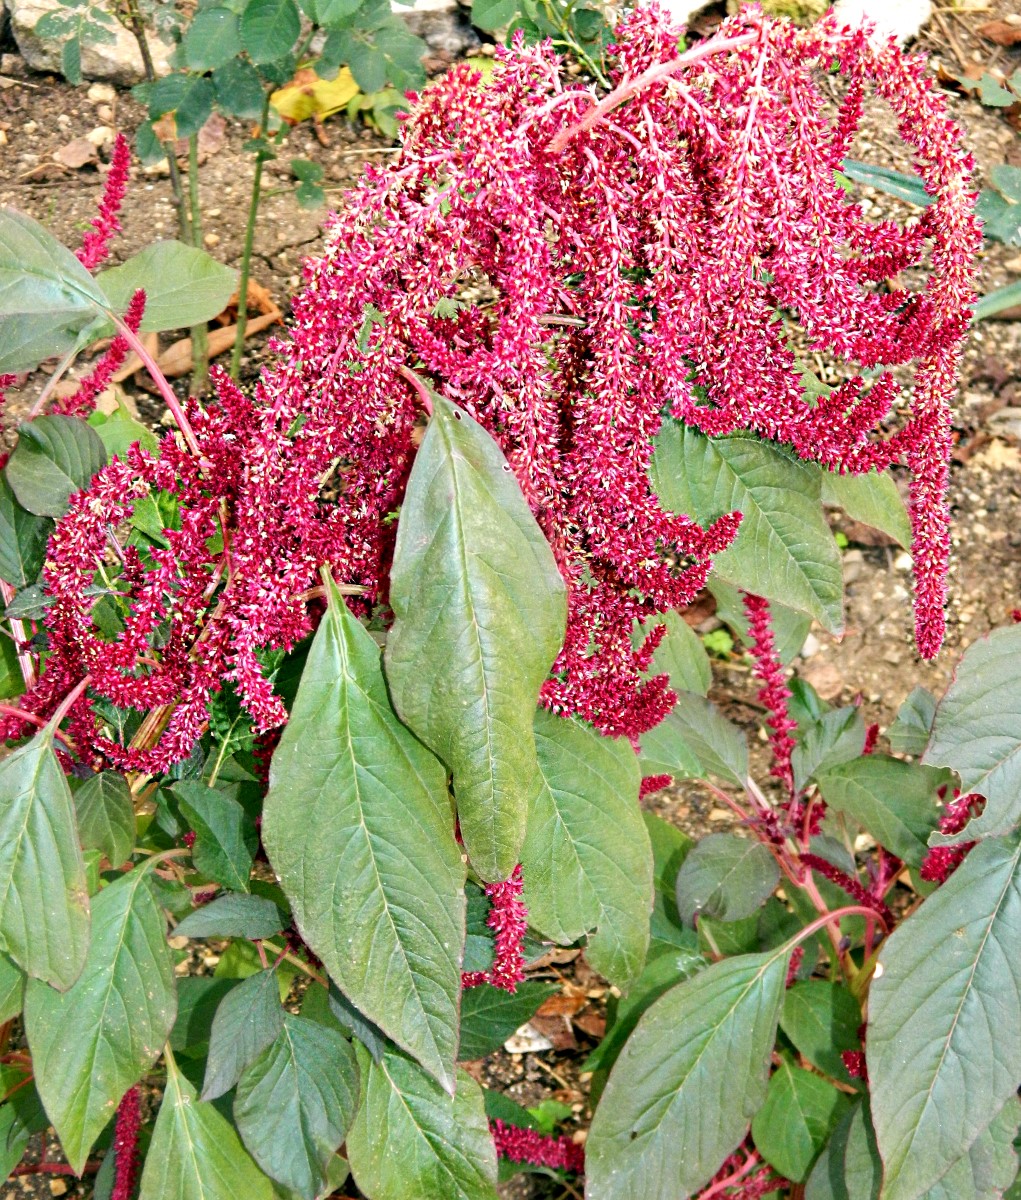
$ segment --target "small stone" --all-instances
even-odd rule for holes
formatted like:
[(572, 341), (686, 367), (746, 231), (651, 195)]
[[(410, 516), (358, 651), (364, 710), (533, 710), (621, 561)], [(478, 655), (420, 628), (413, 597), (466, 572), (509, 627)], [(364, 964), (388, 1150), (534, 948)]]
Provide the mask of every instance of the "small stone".
[(814, 634), (809, 633), (806, 637), (800, 652), (800, 656), (804, 659), (808, 659), (819, 653), (822, 647), (821, 644)]
[(114, 111), (112, 107), (106, 104), (98, 106), (96, 111), (99, 119), (105, 123), (113, 123), (115, 116)]
[(179, 950), (186, 948), (189, 943), (189, 939), (185, 937), (172, 936), (168, 938), (168, 944), (172, 949)]
[(116, 98), (116, 91), (111, 85), (103, 83), (97, 82), (90, 85), (86, 94), (87, 98), (90, 102), (98, 104), (103, 103), (109, 104), (114, 102)]
[(63, 1178), (57, 1177), (49, 1180), (49, 1189), (52, 1195), (57, 1197), (65, 1195), (69, 1190), (69, 1183)]
[(206, 216), (210, 218), (217, 218), (221, 216), (221, 208), (212, 208), (207, 211)]
[(221, 241), (220, 235), (212, 232), (204, 234), (203, 241), (207, 247), (212, 248), (216, 247)]
[(913, 560), (911, 554), (905, 551), (899, 554), (894, 561), (894, 568), (899, 571), (910, 571), (913, 566)]
[(843, 556), (842, 561), (843, 573), (845, 584), (853, 583), (860, 577), (864, 568), (864, 556), (860, 550), (849, 550)]
[(33, 120), (29, 120), (23, 124), (22, 129), (24, 133), (33, 134), (37, 132), (39, 127), (37, 122)]
[(107, 125), (102, 125), (93, 128), (86, 136), (85, 140), (97, 147), (103, 147), (111, 145), (114, 141), (116, 136), (114, 129)]
[(71, 123), (71, 119), (67, 114), (61, 113), (56, 117), (57, 125), (62, 129), (67, 128)]
[(722, 808), (712, 808), (708, 814), (708, 820), (716, 822), (730, 820), (733, 815), (730, 811)]

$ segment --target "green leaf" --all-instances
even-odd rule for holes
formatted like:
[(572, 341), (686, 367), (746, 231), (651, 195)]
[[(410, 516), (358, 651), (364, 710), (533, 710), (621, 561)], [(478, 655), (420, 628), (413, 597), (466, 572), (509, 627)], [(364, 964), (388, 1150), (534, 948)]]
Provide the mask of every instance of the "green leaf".
[(106, 414), (96, 411), (88, 418), (88, 424), (97, 431), (110, 459), (117, 455), (124, 462), (127, 458), (127, 453), (131, 446), (138, 442), (144, 449), (156, 455), (159, 451), (159, 440), (153, 432), (134, 418), (121, 403), (112, 414)]
[(19, 427), (18, 443), (6, 467), (6, 478), (18, 501), (26, 510), (41, 516), (59, 517), (67, 513), (69, 496), (86, 486), (107, 461), (106, 449), (95, 431), (83, 420), (61, 415), (39, 417)]
[(217, 262), (205, 251), (174, 240), (153, 243), (121, 265), (101, 273), (99, 280), (113, 307), (119, 312), (124, 311), (137, 289), (146, 290), (147, 303), (141, 326), (141, 332), (157, 332), (188, 327), (206, 322), (221, 312), (237, 285), (238, 272)]
[(82, 325), (87, 324), (98, 312), (108, 309), (106, 297), (96, 282), (75, 256), (41, 225), (30, 217), (11, 208), (0, 206), (0, 319), (31, 314), (41, 323), (64, 329), (69, 315), (80, 316)]
[(171, 786), (182, 813), (197, 835), (192, 850), (192, 859), (197, 870), (234, 891), (248, 892), (254, 855), (258, 845), (258, 837), (252, 820), (239, 802), (222, 790), (211, 788), (199, 781), (183, 780)]
[(4, 700), (19, 697), (25, 690), (25, 683), (20, 666), (16, 647), (11, 637), (7, 636), (7, 631), (0, 628), (0, 700)]
[(19, 503), (4, 473), (0, 473), (0, 577), (15, 588), (23, 588), (35, 582), (42, 568), (45, 557), (48, 539), (53, 529), (53, 523), (50, 519), (31, 513)]
[(10, 958), (0, 953), (0, 1025), (22, 1012), (25, 975)]
[(156, 81), (148, 95), (149, 115), (154, 119), (169, 114), (173, 114), (176, 138), (187, 138), (197, 135), (211, 114), (215, 94), (212, 81), (205, 76), (181, 72), (174, 72)]
[(316, 633), (289, 721), (273, 758), (262, 828), (263, 840), (303, 936), (341, 989), (361, 1012), (413, 1055), (447, 1087), (452, 1087), (457, 1040), (461, 950), (464, 942), (464, 866), (456, 843), (444, 769), (402, 726), (390, 708), (377, 646), (330, 584), (327, 611)]
[(291, 49), (301, 31), (300, 15), (294, 0), (249, 0), (242, 15), (240, 31), (242, 44), (254, 64), (272, 63), (279, 59)]
[(136, 821), (130, 788), (123, 776), (114, 771), (104, 771), (87, 779), (74, 795), (80, 841), (83, 849), (95, 849), (102, 853), (114, 868), (121, 866), (131, 855), (135, 843)]
[(888, 729), (886, 735), (894, 753), (918, 756), (923, 754), (928, 744), (936, 712), (936, 700), (933, 694), (925, 688), (920, 686), (914, 688), (900, 707), (895, 721)]
[(988, 319), (1016, 306), (1021, 305), (1021, 281), (997, 289), (981, 297), (974, 307), (974, 321)]
[(495, 441), (470, 416), (432, 392), (433, 413), (412, 470), (398, 526), (389, 597), (396, 618), (386, 644), (386, 671), (394, 706), (402, 719), (451, 768), (462, 837), (474, 869), (486, 880), (507, 879), (518, 861), (530, 800), (540, 780), (532, 725), (539, 691), (560, 648), (566, 623), (566, 591), (551, 551)]
[(1002, 1200), (1005, 1189), (1015, 1181), (1018, 1171), (1018, 1157), (1015, 1146), (1015, 1139), (1021, 1119), (1021, 1103), (1016, 1096), (1009, 1099), (990, 1125), (972, 1144), (967, 1153), (954, 1164), (937, 1184), (926, 1192), (923, 1200)]
[(653, 487), (665, 507), (706, 524), (736, 509), (744, 515), (734, 543), (713, 558), (713, 572), (740, 588), (806, 612), (837, 635), (843, 630), (843, 586), (840, 555), (821, 511), (821, 471), (813, 465), (805, 464), (774, 444), (743, 435), (712, 439), (691, 428), (669, 421), (658, 436), (650, 471)]
[[(685, 693), (679, 695), (676, 705), (661, 725), (680, 739), (696, 757), (703, 769), (698, 775), (702, 775), (706, 772), (742, 786), (748, 775), (748, 756), (747, 743), (743, 732), (721, 714), (714, 704), (701, 696)], [(643, 753), (646, 742), (642, 738)]]
[(193, 15), (182, 43), (186, 65), (191, 70), (201, 72), (214, 70), (236, 59), (242, 48), (237, 14), (226, 7), (216, 6), (199, 10)]
[(911, 546), (911, 524), (906, 508), (894, 481), (888, 472), (880, 473), (873, 471), (860, 475), (842, 474), (824, 469), (822, 473), (822, 500), (824, 504), (841, 508), (852, 519), (880, 530), (896, 540), (904, 548)]
[(0, 947), (30, 975), (66, 989), (80, 976), (89, 946), (89, 904), (84, 863), (78, 840), (72, 795), (52, 747), (52, 731), (47, 729), (0, 761)]
[(242, 119), (251, 119), (260, 117), (264, 98), (264, 87), (255, 68), (245, 59), (236, 59), (216, 69), (212, 76), (218, 106), (227, 114)]
[(472, 24), (488, 32), (496, 31), (510, 24), (520, 14), (520, 7), (516, 0), (474, 0), (471, 6)]
[[(170, 1046), (176, 1052), (186, 1053), (191, 1057), (203, 1056), (208, 1048), (213, 1023), (219, 1005), (237, 984), (234, 980), (205, 976), (187, 976), (179, 980), (177, 987), (178, 999), (178, 1014), (169, 1039)], [(257, 975), (262, 967), (255, 966), (252, 973)]]
[(665, 774), (672, 776), (675, 780), (690, 778), (704, 778), (706, 772), (687, 740), (689, 730), (682, 720), (671, 712), (665, 719), (641, 736), (639, 764), (642, 774), (646, 776)]
[(908, 175), (890, 168), (865, 164), (846, 158), (841, 165), (841, 172), (849, 179), (884, 193), (909, 202), (924, 208), (932, 203), (932, 198), (926, 191), (923, 181), (916, 175)]
[(660, 624), (666, 625), (667, 631), (654, 654), (649, 674), (665, 674), (669, 676), (671, 688), (676, 691), (684, 691), (706, 695), (713, 679), (709, 659), (701, 640), (695, 632), (676, 611), (670, 610), (636, 628), (636, 633), (640, 642)]
[(698, 841), (685, 858), (676, 881), (676, 897), (679, 914), (687, 925), (694, 927), (696, 918), (704, 914), (720, 920), (733, 921), (750, 916), (762, 906), (779, 883), (779, 868), (769, 850), (759, 841), (726, 833), (708, 835)]
[(83, 972), (72, 988), (62, 993), (35, 979), (26, 987), (25, 1022), (39, 1092), (68, 1160), (79, 1175), (96, 1139), (109, 1122), (124, 1092), (139, 1081), (157, 1058), (176, 1016), (175, 980), (163, 917), (147, 884), (147, 870), (137, 868), (106, 886), (93, 900), (92, 938)]
[(606, 738), (587, 725), (539, 710), (535, 717), (536, 745), (541, 776), (532, 801), (526, 839), (521, 851), (524, 898), (532, 925), (549, 938), (566, 945), (589, 933), (587, 956), (592, 967), (624, 990), (640, 971), (645, 959), (653, 888), (651, 849), (638, 803), (640, 774), (633, 750), (625, 740)]
[(1008, 832), (1021, 821), (1021, 624), (995, 630), (969, 647), (957, 667), (952, 682), (937, 707), (929, 745), (922, 760), (926, 764), (950, 767), (959, 775), (962, 793), (978, 792), (987, 798), (984, 811), (954, 837), (940, 840), (948, 843)]
[(847, 1074), (840, 1052), (860, 1049), (858, 1030), (862, 1023), (862, 1013), (858, 1002), (845, 986), (821, 980), (796, 981), (787, 991), (780, 1019), (780, 1027), (796, 1048), (811, 1064), (840, 1082), (847, 1082)]
[(282, 1028), (274, 1040), (244, 1071), (239, 1082), (233, 1109), (235, 1121), (246, 1147), (266, 1173), (307, 1200), (315, 1200), (326, 1184), (326, 1169), (345, 1136), (353, 1118), (359, 1097), (359, 1072), (353, 1048), (340, 1032), (289, 1012), (284, 1014)]
[(413, 1062), (396, 1051), (386, 1050), (377, 1064), (363, 1048), (357, 1048), (361, 1080), (361, 1104), (347, 1139), (347, 1150), (352, 1173), (361, 1191), (377, 1200), (496, 1200), (496, 1156), (478, 1083), (463, 1071), (458, 1070), (454, 1097), (447, 1094)]
[(272, 1184), (249, 1157), (232, 1125), (221, 1115), (212, 1103), (199, 1101), (193, 1088), (168, 1054), (166, 1087), (143, 1170), (139, 1200), (262, 1200), (275, 1200)]
[[(809, 615), (772, 600), (770, 604), (770, 614), (775, 643), (775, 652), (780, 662), (786, 666), (801, 650), (813, 621)], [(707, 586), (717, 603), (717, 616), (736, 633), (745, 644), (749, 644), (749, 625), (744, 609), (742, 592), (713, 572)]]
[(532, 1017), (543, 1002), (559, 991), (557, 985), (531, 980), (518, 984), (516, 992), (512, 994), (486, 983), (463, 991), (461, 1006), (461, 1038), (458, 1058), (462, 1061), (480, 1059), (500, 1048), (509, 1037)]
[(652, 813), (643, 812), (643, 817), (652, 847), (654, 868), (654, 885), (656, 890), (671, 901), (675, 899), (675, 887), (677, 875), (684, 859), (695, 844), (695, 840), (675, 826)]
[(745, 1137), (750, 1120), (765, 1099), (770, 1057), (782, 1005), (789, 952), (775, 952), (724, 959), (671, 989), (647, 1010), (617, 1060), (596, 1112), (586, 1145), (587, 1194), (590, 1200), (672, 1200), (699, 1190)]
[(175, 929), (175, 936), (193, 939), (213, 937), (242, 937), (250, 939), (270, 938), (283, 930), (287, 920), (271, 899), (242, 893), (221, 896), (198, 908), (183, 919)]
[(44, 359), (74, 354), (111, 329), (109, 321), (104, 317), (80, 313), (76, 315), (56, 314), (47, 318), (34, 313), (22, 313), (0, 317), (0, 373), (17, 373), (33, 371)]
[(752, 1121), (752, 1135), (757, 1149), (777, 1172), (793, 1182), (804, 1182), (817, 1156), (849, 1105), (845, 1095), (819, 1076), (794, 1065), (784, 1056), (770, 1080), (765, 1101)]
[(1009, 107), (1017, 103), (1017, 97), (1009, 90), (1003, 87), (992, 74), (987, 72), (980, 77), (978, 88), (978, 97), (983, 105), (992, 107), (1003, 108)]
[(870, 989), (867, 1057), (876, 1134), (885, 1167), (883, 1200), (915, 1200), (937, 1183), (970, 1148), (1016, 1091), (1021, 1075), (1021, 1042), (1003, 1032), (1021, 1027), (1021, 959), (1016, 952), (1021, 936), (1021, 847), (1017, 837), (979, 842), (956, 871), (884, 944)]
[(246, 1067), (271, 1045), (283, 1029), (284, 1012), (281, 1005), (277, 980), (272, 970), (263, 970), (231, 989), (219, 1002), (210, 1030), (208, 1055), (201, 1100), (214, 1100), (236, 1085)]
[(912, 865), (919, 866), (927, 852), (927, 837), (936, 826), (939, 813), (936, 790), (948, 782), (948, 774), (935, 769), (907, 763), (877, 753), (835, 767), (817, 776), (818, 785), (823, 797), (831, 807), (854, 818), (884, 847)]
[(854, 1104), (842, 1117), (818, 1159), (808, 1179), (805, 1191), (805, 1200), (879, 1200), (882, 1170), (867, 1099)]
[(823, 713), (817, 720), (801, 727), (799, 740), (792, 753), (792, 764), (795, 788), (800, 791), (816, 775), (834, 768), (861, 756), (866, 738), (866, 730), (859, 706), (849, 706)]

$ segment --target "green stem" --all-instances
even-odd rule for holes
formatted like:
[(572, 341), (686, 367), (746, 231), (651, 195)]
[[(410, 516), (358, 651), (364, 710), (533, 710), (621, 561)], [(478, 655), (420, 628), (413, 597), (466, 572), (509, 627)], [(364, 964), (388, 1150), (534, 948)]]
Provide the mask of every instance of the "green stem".
[[(232, 355), (230, 374), (234, 381), (238, 379), (247, 323), (247, 295), (254, 241), (256, 223), (260, 201), (264, 159), (261, 153), (257, 152), (240, 270), (236, 335)], [(260, 131), (264, 137), (269, 116), (270, 94), (269, 90), (265, 93), (260, 123)]]
[[(201, 250), (201, 207), (199, 191), (198, 166), (198, 137), (196, 132), (189, 139), (189, 163), (188, 170), (191, 240), (192, 245)], [(198, 395), (205, 391), (208, 381), (209, 352), (207, 323), (202, 322), (193, 326), (190, 331), (191, 336), (193, 368), (191, 386), (192, 393)]]

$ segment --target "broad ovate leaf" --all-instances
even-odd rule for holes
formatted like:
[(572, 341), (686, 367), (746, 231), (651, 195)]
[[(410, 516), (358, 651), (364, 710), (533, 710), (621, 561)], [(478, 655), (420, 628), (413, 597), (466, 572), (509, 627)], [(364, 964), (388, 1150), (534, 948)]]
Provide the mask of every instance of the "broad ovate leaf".
[(539, 691), (561, 647), (566, 621), (566, 590), (552, 553), (498, 445), (471, 417), (445, 399), (433, 393), (433, 413), (412, 470), (400, 518), (389, 594), (395, 620), (387, 641), (386, 670), (394, 705), (401, 718), (451, 769), (462, 837), (473, 866), (483, 879), (507, 879), (518, 861), (531, 798), (540, 777), (532, 725)]
[(587, 1196), (592, 1200), (678, 1200), (699, 1190), (745, 1137), (751, 1120), (765, 1099), (770, 1058), (783, 999), (789, 951), (785, 949), (724, 959), (672, 988), (645, 1012), (617, 1060), (595, 1114), (586, 1147)]
[(231, 989), (219, 1002), (210, 1028), (208, 1053), (201, 1097), (204, 1101), (216, 1099), (236, 1085), (246, 1067), (261, 1055), (276, 1039), (283, 1029), (284, 1011), (281, 1006), (278, 984), (275, 974), (270, 968), (257, 973)]
[(211, 1102), (198, 1101), (194, 1088), (180, 1072), (168, 1052), (167, 1059), (167, 1081), (142, 1174), (139, 1200), (253, 1200), (274, 1200), (274, 1189), (269, 1179), (256, 1165), (243, 1146), (234, 1128)]
[(756, 839), (739, 837), (728, 832), (706, 836), (698, 841), (685, 858), (676, 880), (675, 890), (678, 912), (684, 922), (693, 928), (698, 917), (704, 915), (724, 921), (734, 921), (749, 917), (762, 906), (779, 883), (779, 868), (768, 848)]
[(779, 1174), (793, 1182), (804, 1182), (816, 1158), (850, 1105), (846, 1096), (818, 1075), (795, 1065), (784, 1055), (770, 1080), (765, 1101), (753, 1119), (752, 1132), (755, 1145), (764, 1158)]
[(18, 501), (26, 510), (40, 516), (60, 517), (66, 513), (70, 496), (87, 485), (93, 477), (107, 462), (107, 452), (97, 433), (84, 420), (62, 415), (41, 416), (20, 426), (18, 443), (6, 467), (6, 477)]
[(887, 471), (882, 473), (874, 471), (856, 475), (824, 470), (821, 477), (822, 482), (821, 495), (824, 504), (841, 508), (851, 518), (886, 533), (903, 547), (911, 546), (911, 526), (906, 507), (894, 481)]
[(884, 1165), (884, 1200), (916, 1200), (937, 1184), (978, 1139), (1021, 1084), (1021, 1041), (1005, 1032), (1021, 1028), (1021, 860), (1021, 845), (1016, 837), (979, 842), (956, 871), (884, 944), (870, 991), (867, 1054), (875, 1130)]
[(691, 427), (668, 421), (658, 436), (650, 473), (653, 487), (665, 508), (691, 516), (704, 526), (733, 510), (743, 513), (740, 528), (732, 545), (713, 557), (714, 573), (740, 588), (810, 614), (835, 634), (843, 630), (843, 583), (839, 552), (822, 513), (820, 471), (814, 465), (803, 463), (781, 447), (749, 436), (710, 438)]
[(666, 625), (666, 631), (654, 653), (649, 674), (667, 674), (672, 690), (692, 692), (705, 696), (713, 680), (709, 657), (699, 636), (678, 612), (670, 610), (651, 620), (637, 630), (637, 640), (644, 640), (659, 624)]
[(30, 314), (44, 321), (81, 315), (85, 325), (98, 311), (108, 308), (108, 302), (101, 288), (73, 254), (40, 224), (32, 218), (12, 208), (0, 205), (0, 319)]
[(66, 990), (80, 975), (89, 946), (89, 902), (84, 863), (77, 832), (73, 799), (52, 745), (53, 733), (48, 728), (0, 761), (0, 947), (30, 975)]
[(37, 980), (30, 980), (26, 990), (25, 1013), (27, 1037), (32, 1054), (37, 1088), (70, 1163), (80, 1172), (97, 1137), (111, 1118), (124, 1092), (137, 1083), (157, 1059), (176, 1016), (175, 980), (163, 916), (149, 888), (146, 870), (137, 868), (104, 887), (93, 900), (92, 937), (84, 969), (72, 987), (62, 993)]
[(351, 1171), (360, 1189), (374, 1200), (496, 1200), (496, 1154), (486, 1117), (481, 1089), (471, 1076), (458, 1070), (455, 1095), (448, 1095), (412, 1061), (397, 1051), (385, 1050), (377, 1063), (362, 1047), (357, 1048), (361, 1078), (361, 1103), (346, 1142)]
[(84, 782), (74, 795), (80, 840), (83, 848), (96, 850), (106, 857), (113, 868), (120, 867), (130, 856), (135, 842), (136, 822), (131, 792), (125, 777), (114, 771), (103, 771), (92, 776)]
[(879, 1200), (882, 1175), (882, 1168), (866, 1098), (853, 1105), (840, 1120), (814, 1166), (805, 1186), (805, 1200)]
[(262, 826), (263, 841), (302, 933), (336, 983), (361, 1012), (424, 1065), (446, 1088), (452, 1088), (457, 1043), (460, 958), (465, 936), (464, 867), (455, 837), (443, 766), (402, 726), (390, 707), (377, 645), (330, 585), (327, 611), (316, 633), (289, 721), (273, 758)]
[(146, 291), (146, 305), (141, 327), (141, 332), (157, 332), (188, 327), (211, 319), (222, 311), (237, 285), (237, 271), (220, 264), (205, 251), (173, 240), (156, 241), (122, 264), (101, 273), (97, 280), (117, 312), (125, 311), (135, 291), (141, 288)]
[(959, 663), (950, 686), (937, 707), (931, 737), (923, 759), (926, 764), (950, 767), (960, 776), (962, 793), (976, 792), (986, 797), (985, 809), (957, 837), (940, 840), (963, 841), (1008, 832), (1021, 821), (1021, 626), (1015, 625), (996, 630), (970, 646)]
[(18, 589), (34, 583), (42, 568), (49, 536), (53, 529), (53, 521), (30, 512), (18, 502), (4, 472), (0, 474), (0, 578)]
[(591, 966), (624, 990), (643, 968), (648, 941), (653, 889), (652, 851), (638, 802), (640, 773), (635, 753), (625, 740), (607, 738), (580, 721), (561, 718), (540, 709), (534, 720), (540, 777), (533, 796), (526, 839), (521, 852), (524, 898), (531, 924), (544, 935), (566, 945), (589, 933), (587, 956)]

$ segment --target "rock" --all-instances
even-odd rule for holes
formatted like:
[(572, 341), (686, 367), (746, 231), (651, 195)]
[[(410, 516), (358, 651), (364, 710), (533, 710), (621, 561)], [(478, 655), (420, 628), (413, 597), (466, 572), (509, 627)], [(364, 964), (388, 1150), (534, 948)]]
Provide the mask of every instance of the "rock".
[[(61, 8), (59, 0), (2, 0), (10, 14), (11, 32), (25, 62), (34, 70), (61, 73), (63, 39), (45, 39), (36, 34), (36, 26), (43, 16)], [(115, 20), (110, 28), (115, 40), (107, 44), (85, 43), (82, 48), (81, 70), (84, 78), (106, 80), (126, 87), (144, 79), (143, 65), (135, 37)], [(149, 46), (157, 73), (164, 74), (169, 70), (167, 60), (174, 48), (150, 33)]]
[(692, 17), (709, 6), (712, 0), (662, 0), (662, 6), (678, 24), (687, 25)]
[[(453, 55), (460, 55), (482, 44), (465, 13), (457, 6), (445, 6), (444, 0), (420, 0), (412, 10), (396, 4), (392, 6), (395, 12), (403, 17), (410, 31), (425, 41), (430, 50), (444, 52)], [(436, 7), (427, 7), (435, 2)]]
[(832, 11), (849, 26), (856, 27), (867, 21), (874, 26), (876, 39), (882, 41), (892, 35), (902, 44), (918, 35), (920, 28), (932, 18), (932, 0), (837, 0)]
[(990, 431), (993, 435), (1014, 437), (1021, 438), (1021, 408), (1015, 407), (1006, 407), (988, 417), (988, 424)]

